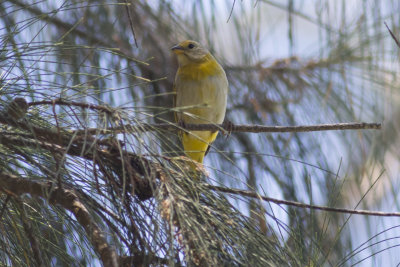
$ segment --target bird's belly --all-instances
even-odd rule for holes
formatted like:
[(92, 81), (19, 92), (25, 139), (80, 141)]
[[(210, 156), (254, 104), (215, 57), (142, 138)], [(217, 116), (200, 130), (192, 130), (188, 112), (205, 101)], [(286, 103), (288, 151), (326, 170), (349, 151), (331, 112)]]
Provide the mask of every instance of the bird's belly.
[(200, 82), (196, 80), (194, 81), (184, 81), (185, 86), (178, 86), (177, 91), (176, 107), (181, 109), (178, 113), (178, 118), (182, 120), (186, 123), (202, 124), (209, 123), (222, 123), (225, 116), (227, 97), (227, 80), (218, 76), (212, 76), (204, 79)]

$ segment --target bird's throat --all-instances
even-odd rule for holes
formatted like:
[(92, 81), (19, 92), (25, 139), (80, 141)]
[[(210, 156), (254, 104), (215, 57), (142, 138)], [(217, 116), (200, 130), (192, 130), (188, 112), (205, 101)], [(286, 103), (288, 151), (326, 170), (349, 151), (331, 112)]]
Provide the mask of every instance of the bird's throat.
[(187, 60), (186, 64), (180, 66), (178, 70), (178, 72), (182, 79), (195, 80), (201, 80), (209, 76), (211, 76), (220, 75), (222, 71), (221, 67), (215, 59), (210, 55), (206, 55), (204, 60), (203, 60), (199, 62)]

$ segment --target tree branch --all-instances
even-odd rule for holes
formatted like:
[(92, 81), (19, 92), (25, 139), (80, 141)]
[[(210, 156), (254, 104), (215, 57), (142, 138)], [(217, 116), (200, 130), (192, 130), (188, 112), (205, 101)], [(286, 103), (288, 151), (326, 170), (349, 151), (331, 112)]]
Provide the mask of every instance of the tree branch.
[(63, 189), (59, 188), (55, 183), (49, 182), (46, 183), (34, 181), (33, 179), (26, 178), (21, 178), (14, 175), (4, 173), (0, 173), (0, 188), (4, 191), (9, 192), (13, 194), (20, 195), (27, 193), (44, 199), (48, 199), (50, 204), (58, 204), (73, 213), (76, 219), (85, 230), (92, 244), (94, 249), (100, 257), (104, 266), (118, 266), (118, 257), (116, 251), (107, 243), (106, 239), (101, 230), (93, 220), (89, 212), (84, 205), (79, 199), (77, 195), (71, 190)]
[[(185, 130), (198, 131), (214, 131), (223, 130), (226, 132), (246, 132), (255, 133), (278, 132), (308, 132), (317, 131), (340, 130), (374, 129), (381, 129), (381, 123), (350, 122), (351, 123), (342, 123), (295, 126), (275, 126), (253, 125), (237, 125), (226, 123), (228, 124), (186, 124), (183, 128), (180, 124), (169, 123), (149, 124), (145, 123), (136, 125), (126, 125), (118, 127), (102, 129), (94, 128), (89, 128), (82, 130), (78, 130), (73, 133), (95, 134), (99, 132), (123, 132), (127, 130), (134, 131), (154, 131), (158, 130), (171, 131)], [(48, 100), (28, 103), (29, 106), (46, 105), (56, 105), (75, 106), (105, 112), (110, 114), (116, 112), (111, 108), (106, 106), (62, 100), (63, 99), (56, 99), (52, 100)]]
[(327, 211), (341, 213), (361, 215), (377, 216), (388, 217), (400, 217), (400, 212), (385, 212), (375, 211), (361, 210), (357, 210), (342, 208), (336, 208), (324, 206), (315, 205), (307, 204), (302, 203), (293, 201), (282, 200), (269, 197), (263, 196), (255, 192), (244, 190), (228, 188), (224, 187), (205, 184), (204, 186), (212, 190), (226, 193), (238, 195), (259, 199), (277, 204), (281, 204), (285, 205), (311, 209)]
[(347, 130), (370, 129), (381, 129), (381, 123), (365, 123), (363, 122), (359, 123), (346, 123), (326, 124), (299, 126), (275, 126), (253, 125), (237, 125), (215, 124), (187, 124), (183, 127), (177, 124), (171, 123), (149, 124), (145, 123), (136, 125), (126, 125), (119, 127), (101, 129), (97, 128), (88, 128), (84, 130), (78, 130), (73, 133), (86, 134), (107, 133), (107, 132), (111, 133), (131, 131), (135, 132), (156, 131), (160, 130), (167, 131), (172, 131), (174, 132), (182, 130), (193, 131), (217, 131), (222, 130), (227, 133), (234, 132), (264, 133), (300, 132), (326, 131), (333, 130)]

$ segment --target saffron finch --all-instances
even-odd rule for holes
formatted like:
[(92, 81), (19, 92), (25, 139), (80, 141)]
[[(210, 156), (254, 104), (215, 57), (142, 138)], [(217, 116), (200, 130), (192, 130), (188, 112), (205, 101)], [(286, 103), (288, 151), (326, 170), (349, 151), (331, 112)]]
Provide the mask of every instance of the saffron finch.
[[(188, 40), (180, 43), (171, 49), (177, 56), (179, 67), (176, 74), (174, 87), (175, 95), (176, 118), (180, 122), (184, 124), (208, 124), (212, 123), (221, 124), (224, 120), (226, 109), (228, 90), (228, 81), (224, 70), (208, 50), (195, 41)], [(202, 163), (209, 146), (217, 137), (218, 131), (213, 132), (209, 131), (191, 131), (182, 133), (181, 139), (185, 153), (188, 157), (197, 162)]]

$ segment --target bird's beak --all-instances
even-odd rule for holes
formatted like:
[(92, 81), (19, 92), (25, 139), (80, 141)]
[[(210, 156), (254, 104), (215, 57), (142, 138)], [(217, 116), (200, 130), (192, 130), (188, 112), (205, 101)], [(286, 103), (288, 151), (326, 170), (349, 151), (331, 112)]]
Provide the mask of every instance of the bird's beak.
[(178, 45), (174, 46), (170, 49), (176, 54), (183, 54), (184, 52), (184, 48), (182, 46)]

